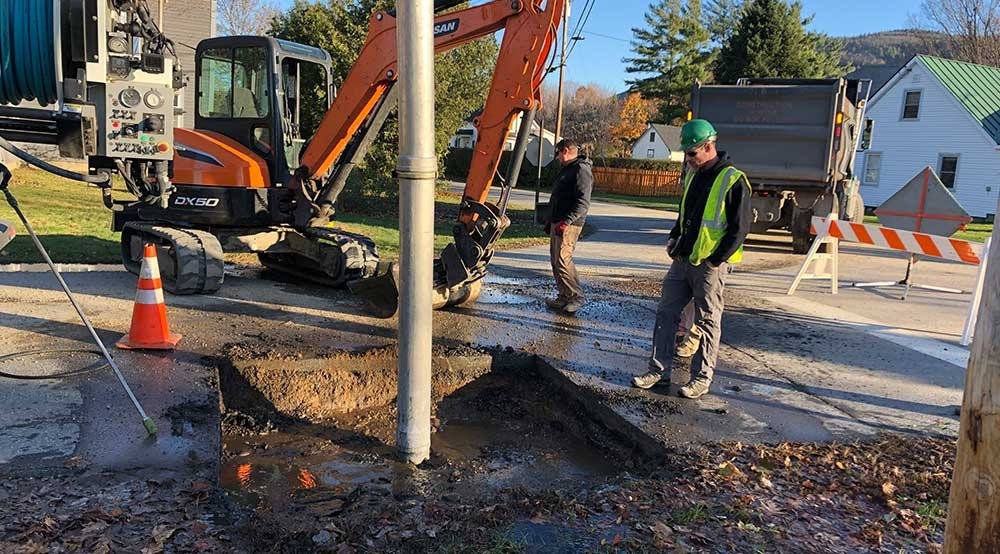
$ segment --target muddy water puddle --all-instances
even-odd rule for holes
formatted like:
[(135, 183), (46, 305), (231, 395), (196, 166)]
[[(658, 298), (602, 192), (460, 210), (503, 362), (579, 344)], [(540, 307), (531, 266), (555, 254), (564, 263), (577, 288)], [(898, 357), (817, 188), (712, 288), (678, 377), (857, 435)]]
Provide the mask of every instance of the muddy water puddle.
[(228, 457), (220, 467), (219, 483), (241, 504), (254, 508), (280, 509), (304, 502), (312, 504), (316, 503), (316, 494), (321, 492), (334, 499), (347, 496), (363, 485), (385, 485), (392, 484), (394, 465), (380, 454), (356, 451), (308, 436), (304, 431), (297, 433), (278, 432), (262, 437), (227, 436), (224, 440), (224, 450)]
[(397, 412), (393, 403), (309, 421), (278, 417), (277, 431), (264, 434), (247, 433), (245, 429), (232, 429), (224, 438), (224, 452), (219, 481), (236, 501), (250, 508), (276, 510), (289, 509), (328, 510), (362, 494), (397, 498), (431, 493), (460, 499), (488, 496), (500, 490), (521, 489), (537, 490), (569, 484), (604, 481), (624, 470), (624, 459), (633, 451), (629, 448), (616, 448), (616, 434), (606, 430), (594, 436), (601, 427), (582, 413), (577, 402), (529, 367), (511, 365), (482, 374), (457, 387), (433, 403), (432, 459), (417, 467), (397, 462), (394, 445)]

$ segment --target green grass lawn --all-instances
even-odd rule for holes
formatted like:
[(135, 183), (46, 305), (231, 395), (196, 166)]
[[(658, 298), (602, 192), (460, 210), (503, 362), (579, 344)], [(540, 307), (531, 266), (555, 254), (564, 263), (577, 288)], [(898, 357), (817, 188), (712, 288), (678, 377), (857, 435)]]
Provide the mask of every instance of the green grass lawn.
[[(19, 168), (13, 172), (9, 190), (18, 199), (18, 204), (53, 260), (64, 263), (120, 263), (119, 234), (111, 232), (111, 213), (103, 204), (100, 189), (81, 183), (57, 177), (46, 172), (30, 168)], [(378, 246), (381, 256), (387, 259), (397, 259), (399, 248), (398, 220), (391, 217), (344, 213), (337, 216), (335, 226), (372, 237)], [(498, 242), (498, 249), (507, 249), (548, 243), (548, 238), (539, 226), (533, 224), (533, 208), (513, 205), (508, 208), (508, 216), (513, 223)], [(0, 254), (0, 263), (35, 263), (43, 261), (15, 212), (5, 201), (0, 201), (0, 219), (12, 220), (18, 235)], [(452, 240), (452, 228), (457, 218), (460, 195), (440, 192), (435, 205), (435, 249), (440, 250)], [(128, 198), (128, 193), (123, 190), (115, 193), (116, 198)], [(385, 212), (394, 213), (398, 210), (394, 208)]]

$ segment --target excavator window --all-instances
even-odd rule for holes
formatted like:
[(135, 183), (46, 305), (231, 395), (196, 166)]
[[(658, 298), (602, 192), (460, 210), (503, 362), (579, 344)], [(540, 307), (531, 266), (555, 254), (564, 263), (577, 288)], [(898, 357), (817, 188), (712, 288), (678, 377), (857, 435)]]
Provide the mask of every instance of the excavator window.
[(199, 74), (200, 95), (198, 102), (199, 116), (212, 118), (234, 118), (255, 119), (269, 116), (270, 109), (265, 49), (261, 47), (239, 47), (237, 48), (219, 48), (207, 50), (203, 56)]
[(292, 169), (299, 167), (299, 156), (304, 144), (317, 129), (328, 109), (330, 100), (328, 93), (328, 71), (326, 65), (289, 57), (281, 61), (282, 105), (282, 115), (287, 146), (285, 151), (287, 166)]

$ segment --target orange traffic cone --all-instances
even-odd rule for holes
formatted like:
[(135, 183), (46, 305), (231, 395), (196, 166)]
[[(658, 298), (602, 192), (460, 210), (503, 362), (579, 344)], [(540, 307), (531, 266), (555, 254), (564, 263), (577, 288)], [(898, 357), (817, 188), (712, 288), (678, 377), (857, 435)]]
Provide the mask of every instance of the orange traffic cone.
[(147, 244), (144, 249), (144, 257), (141, 267), (131, 324), (129, 333), (116, 343), (117, 347), (124, 349), (174, 349), (182, 336), (170, 333), (166, 313), (155, 245)]

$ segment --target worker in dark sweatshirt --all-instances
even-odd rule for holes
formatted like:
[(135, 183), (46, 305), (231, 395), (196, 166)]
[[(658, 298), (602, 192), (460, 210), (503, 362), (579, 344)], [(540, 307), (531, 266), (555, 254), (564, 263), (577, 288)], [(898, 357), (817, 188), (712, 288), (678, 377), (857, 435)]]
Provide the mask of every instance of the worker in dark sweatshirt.
[(553, 184), (550, 200), (550, 223), (546, 225), (546, 230), (550, 235), (550, 258), (558, 296), (546, 301), (547, 307), (574, 315), (585, 303), (585, 297), (577, 275), (573, 259), (573, 254), (588, 212), (593, 184), (592, 161), (581, 154), (578, 142), (567, 138), (556, 143), (555, 154), (562, 167)]

